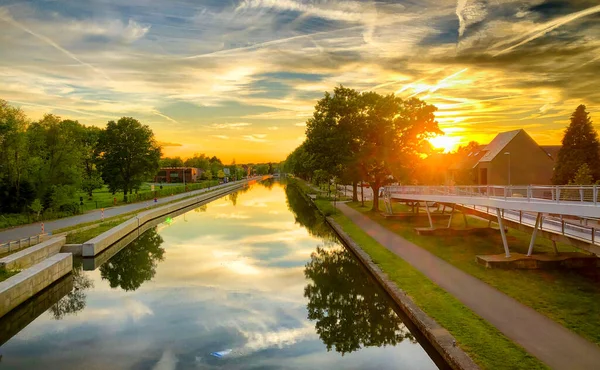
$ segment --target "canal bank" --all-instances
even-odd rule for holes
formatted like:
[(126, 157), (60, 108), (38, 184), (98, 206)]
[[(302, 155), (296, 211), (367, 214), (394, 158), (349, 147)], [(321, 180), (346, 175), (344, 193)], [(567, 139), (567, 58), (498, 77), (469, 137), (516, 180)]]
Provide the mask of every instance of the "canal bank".
[[(464, 350), (475, 363), (482, 368), (497, 369), (539, 369), (547, 367), (537, 359), (529, 354), (521, 347), (505, 336), (500, 331), (477, 315), (451, 295), (443, 290), (411, 265), (384, 247), (367, 234), (367, 230), (363, 230), (342, 214), (338, 212), (328, 200), (318, 199), (314, 202), (324, 214), (332, 217), (355, 242), (368, 254), (370, 258), (388, 277), (393, 283), (409, 296), (415, 304), (455, 337), (457, 345)], [(304, 193), (309, 194), (313, 191), (310, 186), (301, 180), (293, 180)]]
[[(152, 226), (117, 252), (87, 269), (80, 261), (73, 264), (73, 290), (53, 305), (54, 298), (28, 310), (32, 314), (19, 321), (26, 325), (20, 332), (14, 325), (8, 325), (10, 338), (0, 349), (3, 369), (76, 369), (81, 367), (121, 369), (144, 368), (171, 368), (304, 369), (308, 368), (403, 369), (424, 370), (437, 368), (397, 314), (387, 296), (364, 270), (363, 266), (337, 240), (322, 218), (300, 197), (288, 197), (284, 187), (276, 182), (266, 181), (223, 197)], [(307, 205), (311, 212), (303, 213)], [(45, 309), (39, 317), (30, 319)]]

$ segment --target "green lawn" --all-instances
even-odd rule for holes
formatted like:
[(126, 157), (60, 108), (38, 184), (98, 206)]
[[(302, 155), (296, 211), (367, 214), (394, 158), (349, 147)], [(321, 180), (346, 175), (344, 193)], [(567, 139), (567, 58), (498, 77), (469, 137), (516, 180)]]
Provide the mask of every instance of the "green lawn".
[(546, 366), (519, 346), (507, 338), (494, 327), (467, 308), (455, 298), (440, 288), (412, 266), (388, 250), (369, 236), (346, 217), (338, 213), (333, 217), (352, 238), (370, 255), (372, 259), (420, 308), (454, 336), (459, 346), (483, 369), (546, 369)]
[[(468, 273), (495, 287), (499, 290), (552, 319), (595, 343), (600, 345), (600, 284), (597, 277), (587, 276), (572, 270), (511, 270), (487, 269), (476, 262), (475, 256), (485, 254), (504, 254), (500, 235), (490, 236), (447, 237), (421, 236), (416, 234), (414, 227), (425, 227), (429, 225), (426, 218), (417, 224), (402, 220), (386, 219), (379, 214), (370, 212), (371, 203), (361, 208), (359, 203), (349, 205), (366, 215), (383, 226)], [(513, 229), (508, 229), (509, 246), (512, 252), (526, 253), (529, 245), (530, 235)], [(538, 237), (533, 253), (553, 251), (551, 242)], [(487, 226), (487, 222), (470, 216), (468, 220), (470, 226)], [(460, 227), (464, 226), (462, 217), (454, 216), (453, 225)], [(559, 251), (571, 251), (576, 249), (569, 246), (558, 244)], [(438, 226), (447, 226), (447, 222), (439, 221)]]
[(126, 220), (126, 217), (121, 219), (117, 219), (110, 221), (106, 221), (101, 223), (96, 227), (86, 230), (78, 232), (68, 234), (66, 238), (66, 244), (81, 244), (93, 238), (114, 227), (120, 224)]
[[(119, 205), (125, 204), (124, 199), (123, 192), (118, 192), (113, 195), (108, 189), (109, 188), (105, 186), (92, 192), (92, 199), (88, 199), (88, 195), (81, 191), (76, 194), (73, 201), (79, 204), (81, 196), (83, 198), (83, 211), (111, 207), (115, 205)], [(155, 192), (151, 191), (151, 183), (144, 183), (138, 191), (139, 192), (128, 195), (128, 203), (143, 201), (153, 200), (155, 194), (159, 198), (181, 193), (186, 191), (183, 184), (164, 184), (161, 190), (159, 185), (155, 185)], [(197, 183), (186, 184), (187, 191), (192, 191), (209, 187), (209, 181), (205, 180)], [(214, 186), (218, 184), (219, 180), (210, 180), (210, 186)], [(116, 204), (114, 200), (116, 197)]]

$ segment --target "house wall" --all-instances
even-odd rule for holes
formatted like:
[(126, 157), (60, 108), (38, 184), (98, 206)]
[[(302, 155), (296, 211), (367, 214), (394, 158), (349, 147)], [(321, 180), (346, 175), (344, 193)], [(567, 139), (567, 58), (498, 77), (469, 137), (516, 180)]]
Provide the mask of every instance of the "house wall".
[(509, 159), (509, 155), (502, 154), (505, 152), (510, 152), (510, 185), (520, 185), (551, 184), (551, 180), (553, 172), (554, 162), (538, 145), (529, 135), (522, 131), (514, 138), (510, 142), (491, 162), (488, 162), (488, 184), (493, 185), (508, 185)]

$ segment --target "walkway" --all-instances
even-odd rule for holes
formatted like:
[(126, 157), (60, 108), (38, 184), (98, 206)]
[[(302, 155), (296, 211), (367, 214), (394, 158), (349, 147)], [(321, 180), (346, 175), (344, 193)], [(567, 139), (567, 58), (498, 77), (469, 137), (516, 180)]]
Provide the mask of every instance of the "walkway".
[[(106, 208), (104, 211), (104, 217), (107, 218), (135, 211), (146, 209), (157, 205), (161, 205), (176, 200), (204, 193), (209, 189), (201, 189), (199, 190), (183, 193), (167, 197), (159, 198), (157, 203), (150, 201), (129, 204), (121, 206)], [(101, 210), (98, 209), (84, 214), (50, 221), (44, 222), (45, 231), (50, 233), (54, 230), (94, 221), (101, 220)], [(35, 223), (0, 231), (0, 243), (2, 243), (30, 237), (41, 233), (41, 223)], [(211, 186), (210, 190), (234, 184), (238, 182), (230, 182), (212, 187)]]
[(466, 306), (493, 325), (506, 336), (523, 347), (527, 351), (554, 369), (596, 369), (600, 363), (600, 347), (590, 342), (541, 314), (508, 296), (476, 278), (462, 271), (414, 244), (409, 242), (360, 213), (344, 204), (338, 204), (338, 208), (348, 217), (378, 242), (419, 270), (436, 284), (454, 296)]

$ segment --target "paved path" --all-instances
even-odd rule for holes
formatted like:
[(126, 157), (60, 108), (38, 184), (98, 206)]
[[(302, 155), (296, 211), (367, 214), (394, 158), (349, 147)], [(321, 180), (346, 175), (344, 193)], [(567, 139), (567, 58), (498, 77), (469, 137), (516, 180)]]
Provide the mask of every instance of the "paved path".
[[(106, 208), (104, 211), (104, 217), (106, 218), (148, 208), (159, 205), (163, 205), (171, 201), (203, 193), (209, 190), (209, 189), (201, 189), (199, 190), (183, 193), (167, 197), (159, 198), (157, 203), (150, 201), (129, 204), (121, 206)], [(83, 223), (100, 220), (101, 218), (101, 210), (95, 210), (80, 215), (44, 222), (45, 232), (51, 232), (54, 230), (72, 226)], [(0, 243), (3, 243), (33, 236), (41, 233), (41, 223), (35, 223), (0, 231)], [(239, 182), (231, 182), (212, 187), (211, 186), (210, 190), (234, 184)]]
[[(356, 224), (381, 244), (405, 260), (446, 291), (454, 296), (466, 306), (500, 330), (506, 336), (522, 346), (526, 350), (554, 369), (600, 369), (600, 346), (590, 342), (534, 310), (522, 304), (478, 279), (462, 271), (414, 244), (409, 242), (343, 203), (338, 203), (338, 208)], [(593, 321), (599, 318), (589, 317)]]

